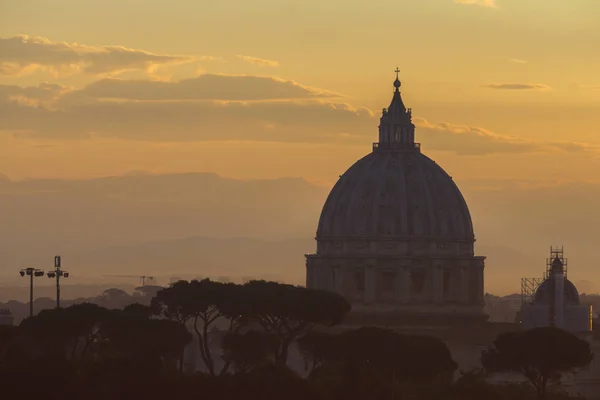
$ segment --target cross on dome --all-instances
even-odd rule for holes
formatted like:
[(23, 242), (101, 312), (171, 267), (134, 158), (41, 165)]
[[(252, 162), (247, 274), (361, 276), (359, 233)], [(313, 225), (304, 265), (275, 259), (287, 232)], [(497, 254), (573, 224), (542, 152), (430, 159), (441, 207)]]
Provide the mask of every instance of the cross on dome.
[(398, 67), (397, 67), (395, 71), (396, 73), (396, 79), (394, 83), (394, 87), (395, 87), (397, 91), (401, 85), (401, 83), (399, 79), (399, 73), (400, 71)]

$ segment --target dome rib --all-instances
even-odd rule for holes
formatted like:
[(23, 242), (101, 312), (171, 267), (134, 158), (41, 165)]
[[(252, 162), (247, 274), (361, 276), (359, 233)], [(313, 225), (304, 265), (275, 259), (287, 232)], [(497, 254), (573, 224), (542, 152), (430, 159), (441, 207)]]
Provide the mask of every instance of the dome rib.
[[(379, 179), (375, 186), (374, 199), (373, 199), (375, 203), (380, 203), (380, 207), (374, 206), (372, 208), (372, 213), (370, 221), (369, 220), (371, 226), (367, 230), (375, 232), (384, 235), (388, 234), (386, 226), (380, 227), (379, 220), (379, 213), (382, 207), (386, 207), (387, 205), (385, 199), (381, 199), (383, 191), (387, 183), (385, 179)], [(378, 176), (384, 175), (385, 171), (386, 163), (382, 163), (378, 172)], [(387, 156), (389, 159), (389, 154)]]
[(427, 226), (429, 231), (429, 235), (433, 237), (439, 236), (439, 229), (437, 229), (437, 222), (435, 216), (435, 206), (431, 199), (431, 186), (428, 184), (430, 181), (427, 174), (431, 172), (425, 172), (423, 168), (424, 163), (415, 162), (416, 168), (419, 172), (420, 185), (423, 191), (424, 202), (428, 217), (429, 221), (428, 220)]

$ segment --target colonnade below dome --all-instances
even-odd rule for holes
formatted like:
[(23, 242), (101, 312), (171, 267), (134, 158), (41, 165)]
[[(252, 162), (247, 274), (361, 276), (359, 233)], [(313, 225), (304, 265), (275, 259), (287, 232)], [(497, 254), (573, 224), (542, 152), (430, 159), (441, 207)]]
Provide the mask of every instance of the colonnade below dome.
[(315, 255), (307, 255), (307, 287), (337, 292), (351, 302), (354, 311), (359, 311), (366, 306), (370, 312), (396, 311), (402, 313), (425, 313), (429, 314), (448, 313), (483, 313), (483, 279), (484, 257), (446, 258), (408, 258), (386, 257), (365, 258), (350, 257), (346, 258)]

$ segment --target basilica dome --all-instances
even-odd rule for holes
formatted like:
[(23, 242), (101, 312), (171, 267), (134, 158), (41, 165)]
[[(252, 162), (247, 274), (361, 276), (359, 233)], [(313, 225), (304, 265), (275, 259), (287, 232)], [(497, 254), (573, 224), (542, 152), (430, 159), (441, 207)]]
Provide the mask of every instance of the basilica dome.
[[(387, 109), (383, 109), (379, 127), (379, 142), (374, 143), (372, 152), (359, 160), (344, 173), (333, 188), (322, 210), (317, 230), (318, 248), (323, 251), (335, 248), (327, 244), (335, 241), (342, 242), (361, 240), (372, 242), (390, 241), (412, 243), (409, 247), (397, 246), (398, 252), (410, 252), (411, 248), (427, 248), (430, 254), (437, 251), (446, 252), (452, 247), (461, 254), (468, 255), (473, 253), (474, 234), (472, 222), (468, 207), (459, 189), (450, 176), (436, 163), (421, 152), (420, 145), (414, 141), (415, 133), (411, 110), (405, 107), (399, 91), (400, 83), (398, 79), (394, 83), (395, 89), (391, 104)], [(365, 246), (367, 252), (370, 246)]]
[(473, 240), (473, 229), (470, 214), (466, 203), (454, 181), (439, 165), (418, 151), (393, 152), (376, 150), (358, 161), (343, 174), (332, 190), (323, 208), (316, 235), (319, 239), (360, 237), (377, 238), (425, 238), (435, 240)]
[(373, 143), (371, 152), (352, 165), (339, 179), (331, 191), (323, 207), (316, 233), (317, 248), (315, 253), (306, 255), (306, 285), (310, 288), (334, 291), (342, 295), (351, 302), (353, 315), (359, 318), (384, 315), (388, 318), (425, 318), (429, 323), (437, 318), (455, 320), (486, 320), (483, 305), (483, 283), (484, 257), (474, 255), (474, 231), (468, 207), (459, 189), (450, 176), (437, 164), (422, 153), (419, 143), (415, 143), (415, 126), (412, 121), (412, 110), (405, 107), (400, 92), (401, 83), (396, 75), (392, 100), (388, 108), (383, 109), (379, 125), (378, 141)]

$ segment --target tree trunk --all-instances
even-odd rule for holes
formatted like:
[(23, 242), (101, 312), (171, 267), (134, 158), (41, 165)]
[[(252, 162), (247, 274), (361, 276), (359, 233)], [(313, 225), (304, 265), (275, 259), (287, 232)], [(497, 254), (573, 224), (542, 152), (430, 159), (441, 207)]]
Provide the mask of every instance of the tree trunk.
[(179, 365), (179, 370), (180, 374), (183, 374), (184, 372), (184, 364), (185, 350), (185, 346), (183, 346), (180, 354)]
[(207, 331), (206, 322), (204, 324), (202, 332), (198, 329), (197, 324), (200, 318), (196, 316), (196, 320), (194, 322), (194, 329), (197, 335), (198, 339), (198, 346), (199, 346), (202, 359), (208, 371), (211, 376), (215, 377), (215, 374), (213, 366), (212, 359), (207, 352), (208, 348), (206, 345), (207, 339), (206, 335)]
[(276, 365), (281, 366), (286, 366), (288, 357), (290, 342), (291, 344), (291, 340), (285, 338), (281, 340), (281, 343), (279, 351), (279, 352), (276, 356), (275, 361)]
[(209, 338), (208, 327), (206, 323), (205, 322), (203, 329), (202, 342), (203, 347), (204, 345), (204, 351), (206, 359), (206, 364), (210, 374), (215, 378), (216, 374), (214, 370), (214, 362), (213, 362), (210, 350), (209, 343)]
[(546, 376), (543, 376), (541, 380), (540, 391), (540, 392), (538, 395), (538, 400), (544, 400), (546, 397), (546, 390), (548, 379)]

